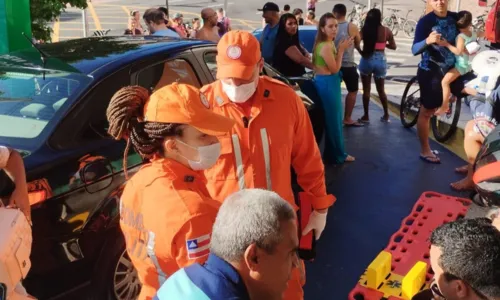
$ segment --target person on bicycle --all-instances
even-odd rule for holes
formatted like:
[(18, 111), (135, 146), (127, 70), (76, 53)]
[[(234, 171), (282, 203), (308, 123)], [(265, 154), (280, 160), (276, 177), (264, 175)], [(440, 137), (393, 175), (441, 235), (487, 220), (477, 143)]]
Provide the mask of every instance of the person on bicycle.
[[(418, 117), (417, 130), (421, 146), (420, 158), (426, 162), (436, 164), (440, 163), (440, 159), (433, 152), (430, 147), (429, 140), (429, 123), (430, 119), (434, 114), (435, 110), (441, 106), (443, 101), (442, 95), (443, 95), (441, 82), (447, 71), (454, 67), (455, 63), (455, 55), (445, 45), (450, 44), (455, 45), (455, 41), (458, 34), (456, 23), (458, 19), (457, 13), (447, 11), (448, 0), (429, 0), (428, 3), (432, 7), (433, 11), (420, 19), (417, 25), (412, 50), (413, 55), (421, 55), (421, 61), (418, 66), (417, 77), (420, 89), (421, 109)], [(451, 92), (455, 95), (460, 95), (464, 87), (465, 82), (473, 78), (473, 73), (467, 73), (454, 81), (450, 86)]]

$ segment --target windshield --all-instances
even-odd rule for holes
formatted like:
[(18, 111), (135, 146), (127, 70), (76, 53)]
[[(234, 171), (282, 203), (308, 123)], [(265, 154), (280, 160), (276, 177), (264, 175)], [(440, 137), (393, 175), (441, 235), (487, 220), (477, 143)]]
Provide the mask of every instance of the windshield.
[(43, 133), (58, 123), (60, 118), (75, 99), (77, 94), (90, 84), (91, 78), (82, 74), (56, 71), (46, 71), (30, 69), (15, 69), (5, 66), (0, 68), (0, 144), (6, 144), (28, 150), (39, 146), (45, 139)]

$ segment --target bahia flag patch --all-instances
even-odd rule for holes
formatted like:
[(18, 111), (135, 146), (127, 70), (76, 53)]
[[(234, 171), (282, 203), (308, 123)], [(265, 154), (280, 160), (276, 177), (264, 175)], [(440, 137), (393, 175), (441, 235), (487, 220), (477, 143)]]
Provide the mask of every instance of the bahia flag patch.
[(208, 234), (194, 239), (190, 239), (186, 241), (186, 246), (188, 254), (189, 259), (194, 259), (199, 258), (205, 256), (209, 254), (210, 239), (210, 234)]

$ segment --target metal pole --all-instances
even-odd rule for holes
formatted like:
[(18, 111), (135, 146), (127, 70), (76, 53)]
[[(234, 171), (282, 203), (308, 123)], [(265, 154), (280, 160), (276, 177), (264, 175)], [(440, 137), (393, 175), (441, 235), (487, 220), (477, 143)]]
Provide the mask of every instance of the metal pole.
[(224, 11), (226, 17), (227, 15), (227, 10), (228, 4), (228, 0), (224, 0)]
[(369, 11), (372, 7), (371, 4), (372, 0), (368, 0), (367, 8)]
[(87, 37), (87, 18), (86, 9), (82, 9), (82, 15), (83, 37)]
[(460, 8), (461, 0), (457, 0), (456, 5), (456, 12), (459, 12), (460, 10)]
[(382, 17), (383, 19), (384, 9), (384, 0), (381, 0), (381, 7), (380, 8)]

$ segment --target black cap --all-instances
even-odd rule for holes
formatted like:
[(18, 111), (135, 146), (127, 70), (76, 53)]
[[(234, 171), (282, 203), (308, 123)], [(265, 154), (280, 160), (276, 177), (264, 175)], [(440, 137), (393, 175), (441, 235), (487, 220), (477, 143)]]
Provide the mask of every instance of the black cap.
[(272, 2), (266, 2), (262, 9), (258, 9), (258, 11), (264, 11), (262, 12), (271, 11), (280, 12), (279, 6), (276, 4)]

